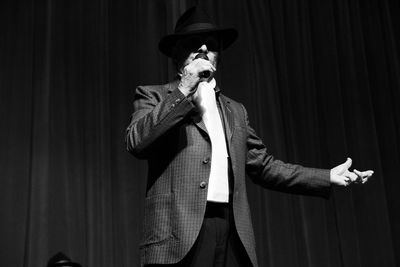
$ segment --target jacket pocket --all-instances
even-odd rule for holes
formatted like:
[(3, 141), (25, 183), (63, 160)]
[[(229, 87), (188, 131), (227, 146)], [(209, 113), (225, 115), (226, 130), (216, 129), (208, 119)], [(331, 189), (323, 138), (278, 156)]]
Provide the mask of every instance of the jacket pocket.
[(144, 222), (143, 227), (143, 235), (141, 247), (160, 243), (171, 237), (172, 237), (172, 225), (171, 220), (173, 219), (172, 216), (171, 202), (172, 194), (163, 194), (161, 195), (154, 195), (146, 198), (145, 201)]

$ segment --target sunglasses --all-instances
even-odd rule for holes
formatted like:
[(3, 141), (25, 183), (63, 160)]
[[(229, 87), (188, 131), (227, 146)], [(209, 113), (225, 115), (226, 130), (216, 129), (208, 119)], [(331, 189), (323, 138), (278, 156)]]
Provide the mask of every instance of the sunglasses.
[(197, 51), (202, 45), (206, 45), (208, 50), (211, 51), (220, 51), (221, 45), (218, 39), (212, 36), (204, 36), (206, 37), (200, 36), (191, 36), (181, 40), (178, 42), (178, 46), (188, 51)]

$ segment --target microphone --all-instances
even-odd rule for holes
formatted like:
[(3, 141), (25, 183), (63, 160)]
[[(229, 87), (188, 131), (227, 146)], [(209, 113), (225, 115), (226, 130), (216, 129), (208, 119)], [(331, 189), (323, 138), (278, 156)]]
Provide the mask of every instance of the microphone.
[[(202, 71), (204, 72), (199, 73), (200, 78), (204, 78), (207, 79), (211, 76), (211, 72), (206, 70), (207, 71)], [(209, 61), (209, 59), (206, 54), (202, 53), (200, 53), (195, 56), (195, 59), (199, 59), (199, 58)]]

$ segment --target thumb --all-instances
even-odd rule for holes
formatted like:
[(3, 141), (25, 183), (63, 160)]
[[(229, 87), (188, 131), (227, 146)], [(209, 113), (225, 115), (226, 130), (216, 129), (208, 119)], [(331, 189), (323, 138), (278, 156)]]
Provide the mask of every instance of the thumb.
[(351, 158), (347, 158), (346, 162), (344, 162), (344, 163), (340, 165), (340, 169), (338, 174), (341, 175), (345, 173), (351, 166), (352, 164), (352, 160)]

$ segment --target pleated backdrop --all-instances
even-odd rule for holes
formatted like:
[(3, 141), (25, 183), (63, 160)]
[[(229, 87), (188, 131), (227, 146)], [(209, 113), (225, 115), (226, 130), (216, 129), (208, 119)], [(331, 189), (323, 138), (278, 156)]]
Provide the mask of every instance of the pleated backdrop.
[[(178, 16), (196, 1), (170, 0), (56, 0), (2, 0), (0, 6), (0, 266), (25, 267), (45, 266), (48, 258), (60, 250), (85, 267), (139, 267), (139, 242), (142, 223), (147, 166), (127, 153), (124, 144), (125, 129), (129, 122), (135, 85), (164, 83), (173, 78), (174, 67), (157, 49), (159, 38), (172, 31)], [(400, 3), (393, 0), (199, 0), (219, 26), (238, 28), (239, 36), (237, 42), (223, 54), (217, 77), (218, 83), (225, 94), (243, 103), (248, 109), (250, 121), (273, 155), (285, 161), (316, 167), (330, 168), (352, 157), (355, 169), (375, 169), (374, 178), (367, 184), (344, 189), (334, 188), (330, 200), (290, 195), (261, 189), (249, 181), (248, 185), (260, 267), (296, 266), (335, 267), (400, 266), (400, 200), (398, 192), (400, 184), (400, 18)]]

